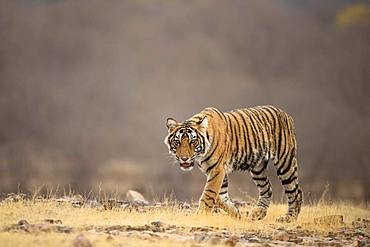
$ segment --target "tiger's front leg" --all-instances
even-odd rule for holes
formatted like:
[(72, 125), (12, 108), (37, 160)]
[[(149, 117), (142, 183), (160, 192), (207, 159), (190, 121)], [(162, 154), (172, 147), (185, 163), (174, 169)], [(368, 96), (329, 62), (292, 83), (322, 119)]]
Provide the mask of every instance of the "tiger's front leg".
[(208, 174), (207, 172), (207, 181), (201, 197), (199, 202), (199, 206), (197, 210), (197, 213), (202, 212), (210, 212), (214, 206), (218, 204), (218, 198), (222, 183), (224, 179), (225, 175), (225, 171), (222, 166), (218, 165), (216, 167), (212, 169)]
[(241, 218), (241, 215), (239, 210), (231, 200), (228, 193), (228, 177), (229, 176), (225, 175), (218, 198), (218, 206), (232, 217)]

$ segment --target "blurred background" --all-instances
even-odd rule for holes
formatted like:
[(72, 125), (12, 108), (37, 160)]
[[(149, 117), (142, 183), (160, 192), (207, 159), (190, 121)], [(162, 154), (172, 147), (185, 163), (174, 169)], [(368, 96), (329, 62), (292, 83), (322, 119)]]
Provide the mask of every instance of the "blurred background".
[[(69, 187), (75, 192), (83, 194), (98, 190), (123, 196), (128, 189), (138, 190), (150, 199), (171, 195), (181, 200), (198, 200), (206, 179), (197, 168), (185, 174), (172, 160), (163, 141), (167, 133), (165, 120), (168, 116), (182, 121), (208, 106), (213, 106), (225, 111), (258, 105), (274, 104), (294, 116), (298, 140), (299, 172), (306, 200), (317, 200), (329, 184), (329, 195), (332, 200), (354, 200), (362, 203), (370, 198), (370, 1), (330, 0), (284, 0), (182, 1), (18, 0), (0, 0), (0, 192), (31, 191), (43, 185), (47, 188), (59, 188), (60, 192)], [(244, 199), (257, 196), (257, 190), (248, 174), (231, 174), (231, 197)], [(274, 199), (280, 202), (282, 189), (271, 165)]]

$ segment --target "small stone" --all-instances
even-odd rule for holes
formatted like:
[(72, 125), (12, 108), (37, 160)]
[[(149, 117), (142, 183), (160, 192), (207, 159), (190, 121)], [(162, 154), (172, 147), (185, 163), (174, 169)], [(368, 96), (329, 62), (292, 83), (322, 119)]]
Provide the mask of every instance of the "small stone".
[(245, 239), (249, 241), (247, 242), (254, 243), (260, 243), (261, 241), (259, 238), (255, 237), (249, 237), (251, 238), (247, 238)]
[(230, 247), (233, 247), (237, 245), (235, 244), (237, 244), (239, 240), (238, 237), (234, 236), (232, 237), (231, 237), (225, 240), (224, 244)]
[(107, 241), (111, 241), (115, 239), (112, 237), (114, 236), (110, 235), (106, 238)]
[(284, 231), (281, 231), (277, 233), (273, 238), (273, 240), (283, 241), (287, 241), (291, 239), (291, 235), (288, 233)]
[(150, 222), (151, 225), (157, 227), (163, 227), (164, 224), (159, 220), (155, 220), (155, 221)]
[(149, 202), (145, 200), (134, 200), (132, 203), (132, 205), (137, 207), (141, 207), (149, 205)]
[(83, 203), (84, 202), (77, 200), (75, 200), (71, 202), (73, 207), (80, 208), (82, 207)]
[(204, 241), (207, 237), (206, 234), (195, 234), (194, 236), (194, 240), (199, 243)]
[(118, 230), (113, 230), (109, 231), (109, 233), (115, 236), (119, 235), (120, 233), (120, 231)]
[(22, 219), (18, 221), (17, 224), (22, 226), (26, 225), (29, 225), (28, 221), (26, 220)]
[(56, 227), (56, 231), (62, 233), (71, 233), (73, 230), (73, 228), (68, 226), (61, 225), (57, 225)]
[(92, 247), (92, 245), (90, 241), (82, 234), (78, 235), (73, 241), (73, 246), (76, 247)]
[(126, 199), (132, 202), (137, 200), (142, 201), (146, 201), (144, 197), (141, 193), (138, 192), (133, 190), (128, 190), (126, 194)]

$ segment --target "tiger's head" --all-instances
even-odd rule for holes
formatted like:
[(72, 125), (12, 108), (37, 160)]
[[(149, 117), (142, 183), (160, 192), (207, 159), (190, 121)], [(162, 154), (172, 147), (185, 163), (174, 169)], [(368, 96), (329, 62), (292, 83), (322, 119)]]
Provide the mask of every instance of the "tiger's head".
[(179, 163), (181, 169), (185, 171), (189, 171), (193, 168), (195, 163), (203, 156), (204, 156), (210, 145), (206, 133), (208, 122), (206, 116), (202, 116), (198, 121), (190, 120), (181, 123), (172, 118), (168, 118), (166, 124), (169, 132), (164, 141), (168, 147), (169, 153), (173, 155)]

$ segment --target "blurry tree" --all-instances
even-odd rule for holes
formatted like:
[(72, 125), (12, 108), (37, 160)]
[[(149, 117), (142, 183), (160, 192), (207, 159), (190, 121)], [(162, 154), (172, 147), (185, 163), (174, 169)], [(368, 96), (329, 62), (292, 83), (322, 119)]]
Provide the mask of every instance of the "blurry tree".
[(370, 5), (368, 4), (361, 3), (359, 4), (353, 4), (346, 7), (339, 11), (336, 17), (336, 26), (341, 29), (344, 28), (352, 26), (369, 26), (370, 24)]

